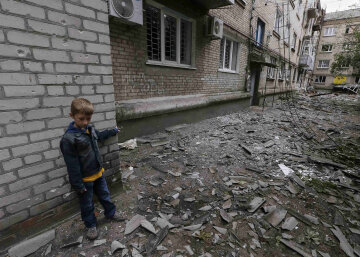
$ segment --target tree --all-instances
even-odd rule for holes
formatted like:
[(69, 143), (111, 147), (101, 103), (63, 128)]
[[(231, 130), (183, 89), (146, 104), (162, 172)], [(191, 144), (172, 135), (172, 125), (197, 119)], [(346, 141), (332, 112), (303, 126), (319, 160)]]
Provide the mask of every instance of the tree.
[(333, 63), (331, 65), (331, 72), (334, 76), (338, 76), (342, 75), (345, 70), (350, 66), (353, 68), (353, 74), (360, 74), (360, 31), (358, 26), (352, 25), (348, 25), (346, 30), (347, 30), (346, 36), (344, 41), (341, 46), (343, 48), (342, 52), (335, 54)]

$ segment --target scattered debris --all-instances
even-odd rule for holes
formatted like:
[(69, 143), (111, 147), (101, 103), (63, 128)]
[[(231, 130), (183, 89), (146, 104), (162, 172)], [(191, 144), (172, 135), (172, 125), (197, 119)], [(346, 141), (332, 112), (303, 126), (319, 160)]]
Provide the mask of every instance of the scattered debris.
[(137, 146), (137, 139), (132, 139), (128, 140), (122, 143), (118, 143), (118, 145), (122, 148), (129, 149), (127, 150), (132, 150), (136, 148)]

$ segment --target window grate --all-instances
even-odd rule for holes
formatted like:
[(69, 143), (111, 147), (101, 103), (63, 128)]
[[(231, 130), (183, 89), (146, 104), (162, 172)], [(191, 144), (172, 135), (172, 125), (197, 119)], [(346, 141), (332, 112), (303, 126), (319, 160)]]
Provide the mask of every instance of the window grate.
[(176, 39), (177, 41), (176, 33), (177, 21), (174, 17), (167, 15), (164, 16), (165, 34), (165, 59), (169, 61), (176, 61)]
[(154, 7), (150, 6), (148, 6), (146, 10), (146, 15), (147, 37), (147, 47), (148, 59), (150, 60), (161, 61), (161, 14), (160, 10)]

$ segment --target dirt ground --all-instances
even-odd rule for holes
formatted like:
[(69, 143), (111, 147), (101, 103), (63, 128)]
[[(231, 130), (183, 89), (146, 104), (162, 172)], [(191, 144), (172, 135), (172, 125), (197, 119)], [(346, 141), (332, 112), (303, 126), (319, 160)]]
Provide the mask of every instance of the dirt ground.
[[(111, 246), (114, 239), (126, 247), (113, 252), (113, 256), (333, 256), (360, 256), (360, 104), (358, 95), (332, 94), (317, 96), (299, 94), (286, 96), (275, 102), (268, 98), (264, 107), (253, 107), (228, 115), (205, 120), (194, 124), (186, 124), (169, 128), (165, 131), (137, 139), (137, 147), (132, 150), (124, 148), (120, 150), (124, 191), (113, 198), (118, 208), (127, 215), (128, 220), (122, 223), (106, 222), (103, 217), (101, 206), (97, 207), (99, 235), (100, 245), (94, 247), (94, 242), (85, 238), (85, 230), (79, 215), (57, 227), (55, 240), (30, 256), (111, 256)], [(157, 236), (144, 226), (136, 228), (134, 232), (124, 235), (126, 225), (137, 213), (152, 224)], [(76, 240), (84, 235), (80, 245), (61, 247)]]

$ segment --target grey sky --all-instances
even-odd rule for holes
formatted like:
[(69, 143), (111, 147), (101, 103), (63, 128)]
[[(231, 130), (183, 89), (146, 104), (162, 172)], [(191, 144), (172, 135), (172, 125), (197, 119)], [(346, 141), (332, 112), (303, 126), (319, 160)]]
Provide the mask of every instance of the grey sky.
[(326, 8), (326, 12), (328, 13), (330, 12), (341, 11), (356, 8), (360, 8), (360, 0), (321, 0), (322, 8)]

